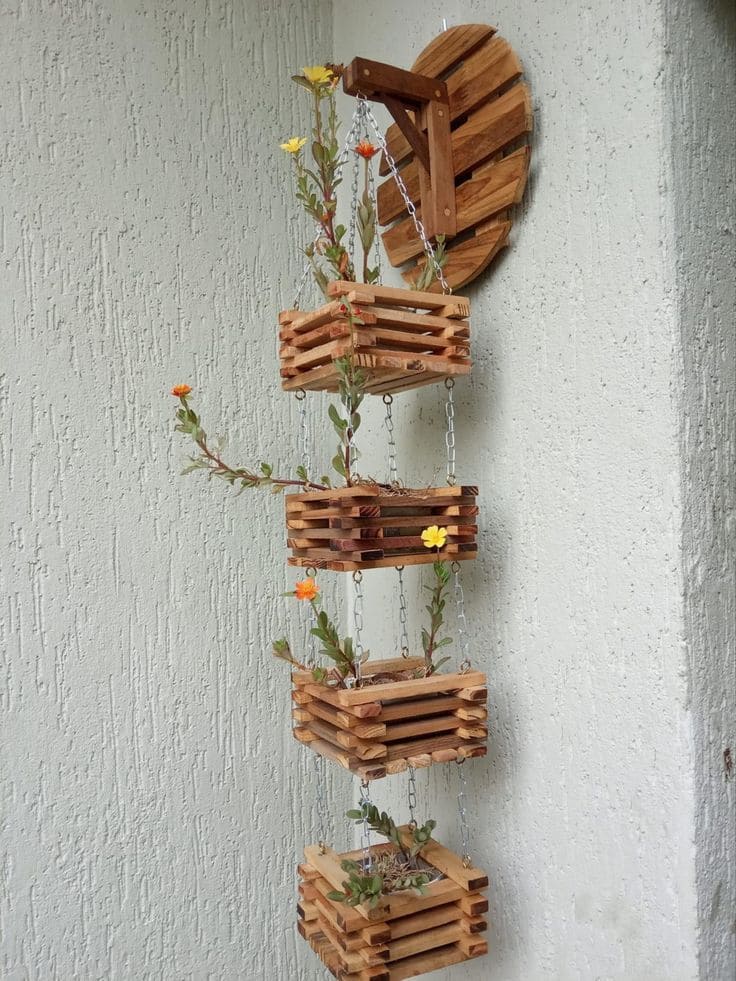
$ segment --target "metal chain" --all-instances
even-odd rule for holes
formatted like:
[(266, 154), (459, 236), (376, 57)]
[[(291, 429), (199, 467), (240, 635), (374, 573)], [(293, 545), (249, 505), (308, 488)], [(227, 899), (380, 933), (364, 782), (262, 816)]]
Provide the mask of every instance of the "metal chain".
[(397, 456), (392, 409), (393, 397), (389, 394), (383, 394), (383, 400), (386, 410), (384, 423), (388, 436), (387, 446), (388, 456), (388, 479), (390, 484), (395, 484), (398, 482), (397, 461)]
[[(354, 112), (350, 129), (343, 144), (342, 150), (337, 162), (335, 173), (335, 180), (339, 180), (344, 166), (348, 158), (357, 133), (359, 128), (359, 118), (358, 107)], [(307, 262), (304, 267), (292, 305), (292, 309), (299, 309), (299, 300), (310, 275), (311, 263)], [(316, 246), (321, 236), (321, 226), (315, 224), (315, 235), (312, 241), (312, 246)]]
[(403, 573), (404, 567), (399, 565), (397, 568), (399, 583), (399, 617), (401, 628), (400, 648), (402, 657), (407, 658), (410, 652), (407, 628), (407, 605), (404, 587)]
[(465, 612), (465, 604), (464, 591), (460, 579), (460, 564), (456, 561), (450, 566), (453, 573), (458, 635), (458, 643), (462, 657), (459, 671), (464, 672), (470, 669), (471, 665), (469, 654), (469, 636), (467, 620)]
[[(354, 152), (353, 158), (350, 213), (347, 251), (354, 268), (356, 264), (355, 247), (355, 242), (357, 223), (358, 193), (358, 188), (360, 165), (360, 156)], [(365, 126), (365, 105), (362, 101), (358, 100), (354, 114), (356, 132), (357, 136)]]
[(462, 849), (463, 867), (470, 868), (472, 864), (469, 849), (469, 827), (467, 813), (467, 807), (466, 792), (467, 786), (465, 772), (463, 766), (466, 759), (459, 759), (457, 762), (458, 766), (459, 788), (457, 796), (459, 819), (462, 841)]
[(301, 463), (306, 473), (309, 474), (311, 470), (310, 441), (309, 425), (306, 407), (306, 393), (304, 389), (299, 389), (294, 393), (298, 403), (299, 413), (301, 452)]
[(325, 762), (323, 757), (319, 753), (314, 753), (313, 759), (313, 763), (315, 774), (316, 798), (318, 827), (318, 835), (320, 854), (325, 854), (326, 849), (327, 825), (326, 793), (325, 792)]
[[(396, 163), (389, 151), (385, 138), (374, 115), (366, 102), (366, 115), (371, 125), (377, 142), (383, 153), (384, 157), (420, 239), (428, 261), (434, 268), (436, 276), (442, 287), (443, 293), (450, 293), (451, 289), (445, 277), (442, 269), (436, 257), (434, 249), (429, 240), (415, 206), (409, 195)], [(358, 96), (359, 101), (364, 97)]]
[(355, 442), (354, 433), (350, 424), (352, 415), (352, 399), (348, 396), (346, 400), (346, 409), (349, 435), (348, 440), (348, 445), (350, 456), (349, 476), (352, 480), (357, 474), (356, 466), (357, 460), (357, 451)]
[[(370, 829), (367, 818), (364, 813), (361, 830), (360, 841), (360, 845), (363, 854), (364, 874), (368, 874), (371, 862), (370, 855), (370, 848), (371, 844), (370, 833)], [(361, 810), (367, 804), (371, 804), (370, 791), (370, 785), (368, 781), (362, 780), (360, 786), (360, 799), (359, 799)]]
[(362, 660), (364, 652), (361, 639), (361, 634), (363, 627), (363, 603), (362, 580), (362, 572), (358, 570), (353, 573), (354, 593), (353, 615), (354, 629), (354, 647), (356, 674), (356, 680), (360, 682), (362, 674)]
[(445, 440), (447, 452), (447, 472), (446, 477), (448, 485), (453, 486), (456, 482), (456, 460), (455, 437), (455, 409), (453, 392), (455, 383), (453, 378), (447, 378), (445, 381), (445, 387), (447, 391), (447, 399), (445, 408), (445, 412), (447, 423), (447, 428), (445, 436)]
[(409, 827), (413, 832), (417, 827), (417, 823), (415, 815), (417, 804), (416, 784), (415, 775), (415, 767), (410, 765), (408, 768), (408, 805), (410, 817)]

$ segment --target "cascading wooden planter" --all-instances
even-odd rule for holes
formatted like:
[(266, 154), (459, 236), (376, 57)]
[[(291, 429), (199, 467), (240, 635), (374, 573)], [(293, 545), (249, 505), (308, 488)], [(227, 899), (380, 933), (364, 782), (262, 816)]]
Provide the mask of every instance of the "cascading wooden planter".
[[(477, 554), (477, 487), (467, 485), (417, 489), (389, 488), (376, 484), (359, 484), (330, 490), (287, 494), (285, 498), (287, 542), (292, 554), (288, 561), (291, 565), (339, 571), (353, 571), (394, 566), (432, 563), (436, 559), (457, 560), (474, 559)], [(433, 524), (447, 531), (446, 545), (439, 551), (426, 548), (421, 538), (422, 531)]]
[(399, 671), (410, 673), (425, 664), (420, 657), (368, 661), (362, 667), (364, 686), (343, 689), (314, 681), (310, 671), (293, 672), (294, 737), (314, 750), (368, 781), (406, 770), (408, 766), (419, 767), (485, 755), (487, 738), (486, 675), (472, 670), (462, 673), (434, 674), (429, 677), (371, 683), (374, 678)]
[[(335, 299), (313, 311), (285, 310), (279, 314), (280, 368), (283, 389), (291, 390), (337, 391), (339, 378), (334, 361), (348, 356), (367, 376), (365, 390), (371, 394), (390, 394), (468, 374), (471, 368), (470, 353), (469, 300), (464, 297), (345, 282), (329, 283), (328, 291)], [(363, 323), (357, 324), (351, 321), (345, 299)]]
[[(339, 865), (343, 859), (361, 861), (362, 851), (340, 854), (316, 845), (305, 848), (306, 863), (299, 866), (300, 891), (298, 929), (331, 973), (342, 981), (400, 981), (487, 954), (488, 945), (483, 935), (488, 926), (484, 916), (489, 904), (481, 891), (488, 886), (488, 876), (478, 869), (465, 867), (461, 858), (431, 838), (422, 851), (422, 859), (442, 876), (429, 884), (423, 897), (411, 891), (398, 892), (384, 898), (374, 910), (362, 904), (354, 908), (326, 898), (330, 890), (341, 890), (346, 874)], [(379, 844), (370, 849), (371, 856), (395, 850), (392, 844)], [(402, 842), (410, 839), (411, 831), (405, 826), (400, 829)]]

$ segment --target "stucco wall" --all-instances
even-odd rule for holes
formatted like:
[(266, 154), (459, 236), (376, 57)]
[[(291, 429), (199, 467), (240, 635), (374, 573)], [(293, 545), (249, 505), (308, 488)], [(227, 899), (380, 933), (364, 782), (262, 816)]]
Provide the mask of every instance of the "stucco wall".
[(715, 979), (736, 977), (736, 770), (736, 411), (736, 288), (734, 284), (736, 212), (736, 5), (717, 0), (698, 3), (672, 3), (668, 8), (667, 31), (668, 69), (666, 74), (670, 130), (672, 219), (675, 223), (678, 314), (681, 330), (681, 396), (683, 411), (680, 439), (683, 497), (683, 556), (685, 575), (686, 668), (689, 684), (688, 701), (693, 733), (694, 810), (701, 977)]
[(231, 501), (228, 489), (177, 475), (187, 446), (172, 431), (171, 383), (191, 381), (210, 432), (227, 427), (233, 458), (288, 460), (297, 427), (296, 406), (278, 390), (274, 316), (302, 267), (283, 239), (293, 208), (275, 188), (289, 173), (277, 142), (305, 126), (306, 108), (287, 76), (330, 43), (331, 10), (328, 4), (171, 0), (113, 3), (11, 0), (0, 5), (0, 329), (2, 333), (2, 639), (0, 655), (0, 973), (4, 981), (94, 979), (314, 978), (315, 973), (293, 931), (294, 867), (305, 837), (314, 837), (313, 790), (300, 786), (305, 757), (289, 734), (288, 675), (267, 654), (286, 608), (282, 501), (268, 496)]
[[(536, 127), (532, 181), (508, 250), (489, 278), (472, 287), (475, 370), (457, 390), (459, 474), (482, 484), (481, 559), (463, 571), (475, 660), (491, 675), (491, 756), (466, 765), (473, 857), (491, 873), (491, 956), (462, 973), (469, 979), (671, 981), (732, 976), (734, 885), (726, 870), (733, 815), (733, 780), (725, 781), (723, 750), (733, 756), (733, 564), (727, 552), (729, 450), (733, 452), (733, 295), (723, 283), (733, 249), (732, 154), (712, 117), (726, 121), (733, 96), (727, 4), (536, 3), (270, 3), (10, 0), (0, 7), (0, 323), (3, 353), (1, 446), (6, 498), (0, 566), (5, 604), (0, 626), (0, 975), (11, 979), (184, 978), (312, 979), (323, 974), (293, 930), (294, 862), (316, 830), (312, 770), (290, 735), (284, 678), (266, 653), (285, 616), (281, 505), (176, 476), (185, 445), (170, 437), (173, 381), (193, 382), (208, 430), (228, 429), (232, 456), (288, 460), (297, 435), (297, 411), (277, 387), (273, 310), (286, 303), (301, 266), (283, 236), (293, 205), (277, 191), (289, 172), (274, 145), (306, 124), (287, 73), (315, 59), (362, 54), (404, 65), (448, 22), (496, 22), (521, 55), (534, 96)], [(443, 393), (426, 388), (395, 401), (401, 475), (424, 483), (443, 479)], [(365, 578), (367, 647), (392, 651), (399, 622), (394, 577), (374, 572)], [(419, 773), (420, 812), (439, 818), (441, 839), (459, 848), (453, 767)], [(363, 469), (382, 474), (381, 409), (366, 411)], [(405, 780), (377, 784), (375, 798), (405, 813)], [(352, 793), (346, 774), (336, 773), (327, 791), (337, 816)], [(407, 571), (415, 635), (421, 574)], [(350, 831), (338, 819), (331, 830), (339, 844)]]
[[(725, 543), (728, 503), (724, 494), (733, 435), (733, 295), (726, 284), (733, 257), (733, 223), (723, 198), (730, 194), (733, 153), (725, 121), (731, 104), (733, 40), (724, 11), (687, 14), (692, 5), (573, 3), (442, 3), (425, 3), (412, 19), (403, 4), (383, 2), (368, 6), (348, 0), (334, 22), (338, 58), (360, 54), (406, 65), (447, 22), (493, 22), (520, 53), (534, 97), (535, 128), (532, 181), (507, 253), (489, 277), (471, 286), (474, 356), (473, 380), (457, 387), (459, 477), (482, 484), (481, 559), (463, 568), (475, 661), (490, 673), (491, 759), (466, 765), (475, 860), (491, 872), (491, 956), (463, 974), (472, 979), (690, 979), (697, 976), (722, 981), (733, 976), (733, 902), (726, 866), (734, 842), (722, 756), (733, 721), (733, 563)], [(402, 475), (411, 483), (442, 480), (442, 396), (430, 388), (403, 397), (397, 410)], [(439, 817), (441, 837), (459, 846), (454, 774), (436, 768), (420, 775), (420, 811)], [(390, 610), (389, 627), (367, 638), (371, 648), (392, 644), (399, 620), (392, 577), (366, 583), (367, 603)], [(406, 789), (378, 789), (378, 801), (406, 810)], [(719, 66), (716, 79), (707, 74), (712, 58)], [(706, 186), (688, 196), (708, 170)]]

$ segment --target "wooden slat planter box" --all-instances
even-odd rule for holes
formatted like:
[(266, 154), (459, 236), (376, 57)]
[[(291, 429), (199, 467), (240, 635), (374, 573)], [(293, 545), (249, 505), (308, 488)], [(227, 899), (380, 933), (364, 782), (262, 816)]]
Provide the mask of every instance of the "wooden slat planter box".
[[(462, 297), (345, 282), (332, 282), (328, 290), (335, 299), (314, 311), (284, 311), (279, 315), (280, 361), (283, 389), (291, 390), (337, 391), (338, 374), (333, 363), (336, 359), (348, 356), (367, 373), (367, 392), (371, 394), (390, 394), (470, 373), (469, 299)], [(364, 324), (351, 325), (343, 299), (359, 310)]]
[[(464, 673), (435, 674), (425, 678), (367, 684), (359, 688), (341, 689), (314, 682), (310, 671), (293, 673), (294, 737), (314, 750), (368, 781), (406, 770), (410, 766), (419, 767), (485, 755), (487, 738), (486, 675), (472, 670)], [(363, 678), (369, 680), (373, 675), (417, 668), (423, 664), (421, 657), (368, 661), (363, 667)]]
[[(345, 571), (431, 563), (437, 558), (452, 560), (474, 559), (477, 554), (477, 486), (453, 486), (395, 491), (372, 483), (328, 490), (285, 495), (287, 543), (292, 552), (289, 565)], [(421, 538), (421, 531), (433, 524), (447, 529), (447, 543), (440, 552), (425, 548)]]
[[(430, 883), (424, 896), (407, 891), (390, 895), (375, 909), (359, 906), (352, 908), (326, 898), (331, 889), (341, 890), (346, 876), (339, 864), (344, 859), (360, 860), (363, 853), (356, 851), (340, 855), (328, 848), (323, 855), (318, 845), (305, 848), (305, 863), (299, 866), (300, 881), (298, 911), (298, 929), (331, 973), (341, 981), (400, 981), (485, 955), (488, 949), (484, 936), (488, 903), (481, 891), (489, 885), (487, 875), (476, 868), (464, 868), (462, 859), (431, 838), (421, 855), (423, 859), (444, 874), (442, 878)], [(372, 855), (392, 850), (393, 846), (383, 843), (370, 849)], [(408, 827), (399, 829), (408, 840)]]

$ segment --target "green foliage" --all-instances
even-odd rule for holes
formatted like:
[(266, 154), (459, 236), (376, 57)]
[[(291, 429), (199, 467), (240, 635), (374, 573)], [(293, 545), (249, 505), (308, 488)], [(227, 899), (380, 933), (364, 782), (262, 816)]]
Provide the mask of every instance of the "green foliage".
[(272, 642), (272, 650), (273, 656), (288, 663), (294, 668), (301, 670), (306, 670), (305, 666), (293, 657), (289, 642), (285, 637)]
[[(339, 674), (343, 678), (357, 675), (357, 665), (368, 658), (369, 652), (364, 652), (361, 660), (357, 656), (352, 638), (347, 636), (341, 640), (334, 624), (323, 609), (317, 613), (317, 621), (315, 626), (311, 628), (310, 633), (321, 641), (322, 647), (320, 653), (332, 660)], [(317, 601), (313, 601), (313, 606), (317, 609)]]
[[(338, 439), (337, 451), (332, 460), (332, 465), (336, 472), (350, 485), (350, 474), (353, 464), (359, 457), (359, 453), (352, 443), (361, 423), (360, 407), (364, 398), (367, 376), (363, 370), (354, 366), (351, 357), (344, 357), (335, 360), (334, 364), (339, 376), (338, 394), (342, 408), (342, 414), (334, 404), (328, 406), (328, 415)], [(364, 323), (347, 302), (346, 309), (352, 325)]]
[(287, 486), (299, 486), (306, 489), (323, 490), (329, 489), (331, 485), (326, 479), (321, 483), (312, 482), (303, 466), (297, 467), (295, 479), (274, 476), (272, 464), (261, 462), (257, 470), (230, 467), (222, 458), (222, 453), (225, 443), (224, 439), (217, 440), (214, 446), (210, 446), (207, 435), (199, 417), (190, 405), (186, 396), (179, 396), (179, 406), (175, 415), (176, 421), (175, 430), (191, 438), (200, 451), (195, 455), (190, 456), (181, 474), (187, 474), (197, 471), (206, 471), (209, 478), (216, 478), (238, 488), (238, 494), (249, 488), (266, 487), (276, 494), (283, 492)]
[[(423, 291), (428, 290), (437, 278), (437, 273), (434, 263), (427, 261), (423, 266), (420, 273), (412, 284), (411, 289), (418, 291)], [(445, 235), (436, 236), (435, 259), (440, 269), (444, 269), (448, 258), (446, 250)]]
[(438, 650), (452, 643), (452, 639), (448, 636), (438, 640), (438, 635), (444, 623), (445, 595), (450, 579), (450, 571), (446, 563), (437, 559), (433, 564), (433, 570), (435, 578), (435, 585), (423, 587), (431, 593), (430, 601), (425, 607), (429, 615), (429, 630), (422, 628), (421, 638), (425, 661), (426, 676), (433, 674), (450, 659), (445, 657), (436, 662), (435, 655)]
[[(355, 275), (349, 255), (342, 242), (346, 227), (334, 223), (337, 204), (336, 191), (342, 181), (338, 175), (340, 151), (337, 136), (339, 125), (336, 107), (335, 89), (332, 84), (313, 84), (299, 74), (291, 78), (312, 93), (313, 123), (311, 147), (312, 167), (307, 166), (301, 153), (294, 154), (295, 176), (295, 192), (297, 200), (319, 229), (318, 240), (304, 250), (310, 263), (315, 282), (328, 299), (327, 287), (330, 279), (355, 280)], [(330, 275), (325, 271), (325, 263)]]
[(412, 833), (412, 842), (407, 850), (402, 842), (397, 826), (392, 818), (385, 812), (379, 812), (378, 808), (371, 803), (365, 802), (357, 809), (352, 809), (346, 812), (347, 817), (355, 820), (356, 824), (362, 824), (366, 820), (370, 830), (386, 838), (398, 848), (400, 854), (410, 861), (416, 859), (420, 854), (423, 847), (427, 844), (436, 825), (436, 821), (430, 819), (423, 826), (415, 828)]
[(386, 812), (379, 812), (375, 806), (366, 802), (360, 808), (348, 810), (346, 816), (361, 824), (365, 820), (373, 831), (388, 839), (396, 848), (396, 852), (384, 854), (373, 860), (369, 869), (359, 863), (348, 859), (341, 861), (341, 867), (349, 876), (342, 884), (343, 891), (334, 890), (328, 894), (328, 898), (351, 906), (366, 904), (371, 908), (376, 908), (383, 896), (403, 890), (412, 890), (420, 894), (426, 893), (426, 886), (430, 880), (429, 874), (417, 868), (417, 860), (436, 826), (436, 822), (431, 820), (413, 830), (409, 847), (404, 846), (395, 822)]

